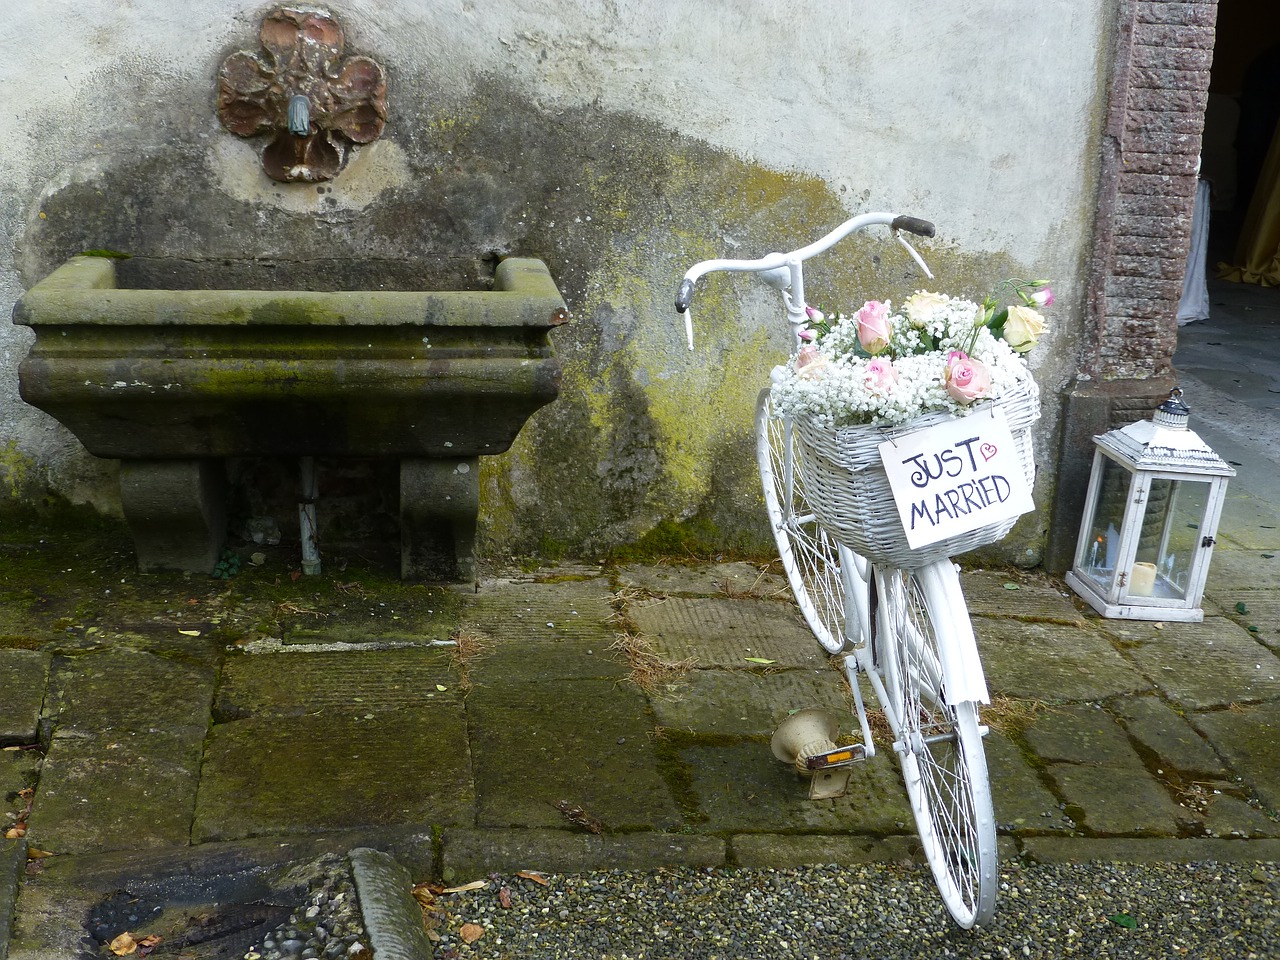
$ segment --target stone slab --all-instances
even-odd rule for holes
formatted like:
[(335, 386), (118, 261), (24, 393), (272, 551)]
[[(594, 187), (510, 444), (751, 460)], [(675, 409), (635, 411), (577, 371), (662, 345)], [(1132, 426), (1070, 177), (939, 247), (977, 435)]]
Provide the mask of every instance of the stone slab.
[(456, 825), (473, 823), (475, 801), (464, 711), (458, 703), (444, 703), (351, 716), (325, 713), (296, 717), (255, 717), (215, 725), (207, 743), (192, 835), (196, 843), (264, 835), (414, 824)]
[(18, 796), (19, 792), (27, 788), (33, 788), (36, 784), (43, 755), (41, 751), (33, 749), (25, 750), (10, 748), (0, 751), (0, 835), (8, 827), (10, 823), (26, 806), (26, 801)]
[(961, 575), (962, 586), (971, 616), (1008, 616), (1040, 622), (1083, 626), (1085, 622), (1083, 614), (1073, 601), (1071, 592), (1061, 583), (1036, 573), (1020, 571), (965, 570)]
[(411, 894), (414, 880), (406, 869), (389, 855), (371, 848), (363, 847), (351, 850), (349, 857), (359, 902), (360, 912), (373, 954), (382, 960), (425, 960), (434, 953), (424, 927), (422, 910)]
[(76, 733), (55, 735), (43, 763), (27, 836), (32, 845), (59, 854), (82, 853), (182, 845), (188, 843), (199, 775), (203, 729), (145, 733), (125, 729), (89, 736)]
[(220, 722), (252, 716), (298, 716), (324, 711), (357, 716), (373, 711), (395, 710), (458, 701), (458, 677), (452, 665), (451, 648), (420, 647), (399, 649), (309, 653), (234, 654), (227, 656), (213, 709)]
[(366, 590), (358, 580), (342, 584), (340, 575), (333, 580), (332, 595), (321, 594), (316, 601), (300, 598), (296, 603), (276, 606), (274, 614), (279, 624), (281, 640), (287, 644), (415, 642), (449, 639), (458, 628), (465, 603), (461, 594), (447, 587), (397, 584)]
[(708, 565), (638, 564), (620, 566), (616, 572), (621, 585), (657, 595), (721, 596), (748, 597), (776, 600), (792, 600), (792, 593), (778, 561), (766, 565), (738, 562)]
[(667, 660), (678, 661), (693, 657), (699, 666), (752, 668), (748, 657), (771, 660), (783, 667), (821, 668), (828, 658), (805, 624), (795, 604), (752, 600), (671, 598), (643, 601), (629, 606), (629, 610), (640, 632), (649, 638), (656, 651)]
[(556, 805), (562, 802), (581, 809), (611, 830), (673, 828), (680, 823), (679, 811), (661, 771), (646, 701), (637, 689), (608, 680), (586, 679), (548, 683), (476, 687), (467, 702), (478, 805), (478, 825), (488, 827), (563, 827), (569, 822)]
[(1275, 748), (1280, 736), (1280, 704), (1272, 702), (1230, 710), (1195, 713), (1190, 720), (1208, 739), (1232, 768), (1271, 810), (1280, 812), (1280, 752)]
[(999, 830), (1020, 835), (1069, 830), (1071, 825), (1062, 809), (1058, 797), (1046, 787), (1040, 776), (1015, 743), (992, 730), (984, 739), (993, 808)]
[(1238, 838), (1280, 838), (1280, 820), (1238, 797), (1226, 793), (1214, 796), (1200, 816), (1207, 836)]
[(47, 652), (10, 648), (0, 648), (0, 746), (36, 743), (38, 725), (45, 693), (51, 658)]
[(1280, 593), (1259, 592), (1251, 594), (1243, 600), (1244, 610), (1242, 614), (1234, 605), (1223, 609), (1222, 614), (1244, 628), (1274, 652), (1280, 652)]
[(622, 679), (630, 673), (631, 668), (624, 654), (611, 648), (617, 637), (605, 629), (592, 629), (579, 632), (557, 631), (555, 635), (521, 636), (510, 630), (488, 639), (469, 665), (468, 672), (471, 681), (476, 684), (522, 683), (595, 678)]
[(715, 833), (734, 832), (856, 833), (883, 836), (914, 830), (914, 822), (894, 758), (886, 750), (853, 768), (847, 795), (838, 799), (814, 801), (808, 798), (809, 782), (773, 756), (766, 741), (751, 741), (723, 746), (690, 746), (679, 751), (697, 807), (698, 829)]
[(984, 617), (975, 618), (975, 628), (989, 686), (992, 692), (1019, 698), (1050, 702), (1094, 700), (1151, 689), (1151, 682), (1126, 661), (1105, 637), (1091, 629)]
[(616, 628), (611, 624), (613, 594), (608, 580), (596, 577), (591, 579), (544, 582), (529, 580), (483, 582), (478, 593), (469, 596), (461, 617), (460, 630), (474, 629), (493, 637), (514, 641), (569, 639), (598, 640), (606, 646), (615, 638)]
[(1252, 635), (1229, 620), (1214, 618), (1198, 624), (1168, 623), (1160, 630), (1145, 626), (1134, 626), (1127, 652), (1142, 670), (1169, 699), (1186, 708), (1198, 710), (1280, 697), (1280, 658), (1254, 639)]
[(736, 834), (730, 838), (730, 849), (736, 866), (752, 869), (789, 869), (812, 865), (828, 864), (847, 866), (875, 863), (924, 863), (918, 839), (913, 835), (868, 836), (839, 834), (835, 835), (752, 834)]
[(778, 725), (796, 710), (812, 707), (826, 708), (840, 720), (842, 730), (847, 733), (857, 728), (856, 716), (851, 713), (852, 703), (843, 676), (829, 667), (816, 670), (743, 670), (697, 669), (689, 671), (678, 681), (670, 685), (665, 695), (651, 698), (652, 710), (660, 726), (689, 733), (734, 736), (771, 736)]
[(578, 873), (609, 870), (649, 870), (662, 866), (710, 867), (724, 865), (726, 846), (720, 838), (694, 834), (649, 832), (597, 835), (579, 831), (544, 829), (483, 829), (451, 828), (442, 832), (443, 879), (451, 883), (461, 883), (499, 873), (532, 870), (545, 873)]
[(204, 732), (208, 724), (213, 693), (214, 672), (204, 666), (124, 648), (106, 648), (55, 661), (50, 702), (45, 709), (61, 733), (72, 731), (91, 735), (119, 731), (151, 732), (184, 730)]
[(1057, 761), (1117, 768), (1142, 769), (1142, 762), (1124, 728), (1110, 713), (1095, 705), (1067, 705), (1044, 710), (1024, 732), (1025, 742), (1037, 756), (1046, 761)]
[(1275, 534), (1274, 541), (1257, 550), (1237, 549), (1215, 550), (1210, 563), (1205, 592), (1226, 606), (1232, 606), (1237, 599), (1247, 598), (1247, 594), (1259, 591), (1280, 591), (1280, 531), (1271, 531)]
[(1130, 736), (1134, 738), (1155, 756), (1160, 767), (1195, 777), (1218, 777), (1226, 775), (1226, 768), (1212, 747), (1187, 719), (1157, 696), (1144, 696), (1120, 699), (1111, 705), (1124, 724)]
[(1143, 770), (1061, 763), (1048, 765), (1047, 769), (1068, 805), (1068, 812), (1083, 819), (1080, 825), (1093, 834), (1108, 836), (1143, 835), (1170, 837), (1178, 836), (1180, 823), (1191, 819), (1170, 797), (1166, 788)]
[(1254, 549), (1264, 549), (1280, 547), (1280, 513), (1273, 504), (1262, 498), (1243, 493), (1235, 494), (1229, 482), (1219, 525), (1218, 545), (1215, 549), (1214, 558), (1223, 551), (1235, 548)]
[(1211, 838), (1174, 839), (1055, 837), (1029, 838), (1023, 842), (1023, 854), (1035, 863), (1072, 863), (1095, 862), (1130, 863), (1181, 863), (1194, 864), (1220, 862), (1228, 863), (1273, 862), (1280, 859), (1280, 840), (1264, 839), (1254, 840)]
[(9, 934), (13, 927), (19, 883), (27, 862), (27, 841), (0, 838), (0, 960), (6, 960), (8, 954)]

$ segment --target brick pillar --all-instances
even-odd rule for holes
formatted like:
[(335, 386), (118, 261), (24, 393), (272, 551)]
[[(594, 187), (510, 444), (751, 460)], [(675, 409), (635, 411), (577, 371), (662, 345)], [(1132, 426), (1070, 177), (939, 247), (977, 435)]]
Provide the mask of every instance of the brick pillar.
[(1045, 567), (1059, 573), (1070, 567), (1092, 458), (1092, 435), (1148, 415), (1174, 384), (1172, 360), (1177, 341), (1176, 315), (1188, 250), (1218, 0), (1122, 0), (1118, 14), (1106, 127), (1104, 133), (1080, 372), (1066, 395), (1058, 478)]

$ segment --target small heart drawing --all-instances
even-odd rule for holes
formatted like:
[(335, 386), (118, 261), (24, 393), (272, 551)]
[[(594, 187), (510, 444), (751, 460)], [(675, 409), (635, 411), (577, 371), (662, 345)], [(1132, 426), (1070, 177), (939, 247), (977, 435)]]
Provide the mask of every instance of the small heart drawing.
[(988, 461), (996, 455), (997, 451), (997, 447), (991, 443), (985, 442), (980, 447), (980, 453), (983, 457), (984, 461)]

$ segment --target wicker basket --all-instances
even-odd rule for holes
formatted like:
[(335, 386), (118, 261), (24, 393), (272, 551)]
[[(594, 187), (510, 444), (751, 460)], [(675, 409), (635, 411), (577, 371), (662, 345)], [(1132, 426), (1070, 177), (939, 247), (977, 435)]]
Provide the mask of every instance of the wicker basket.
[[(1001, 521), (913, 550), (908, 545), (878, 449), (879, 443), (952, 419), (952, 414), (941, 412), (924, 415), (898, 427), (858, 426), (830, 430), (819, 428), (803, 418), (797, 418), (794, 433), (805, 494), (820, 523), (841, 542), (871, 560), (903, 567), (916, 567), (999, 541), (1008, 533), (1017, 518)], [(1033, 483), (1035, 470), (1031, 426), (1039, 417), (1038, 388), (1030, 378), (992, 402), (1006, 417), (1029, 486)]]

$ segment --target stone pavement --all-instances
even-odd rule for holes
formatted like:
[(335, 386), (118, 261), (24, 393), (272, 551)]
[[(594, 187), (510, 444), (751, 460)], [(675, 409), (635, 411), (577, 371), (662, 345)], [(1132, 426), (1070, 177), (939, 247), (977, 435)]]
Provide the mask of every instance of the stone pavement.
[[(32, 522), (6, 530), (0, 560), (0, 816), (13, 838), (0, 840), (0, 924), (12, 916), (9, 958), (77, 956), (87, 912), (119, 888), (194, 911), (200, 903), (243, 934), (255, 921), (227, 910), (262, 900), (300, 859), (365, 845), (389, 851), (417, 878), (460, 882), (518, 868), (560, 872), (669, 865), (783, 866), (915, 858), (917, 846), (891, 749), (858, 768), (847, 797), (818, 803), (768, 748), (768, 736), (790, 710), (818, 704), (843, 713), (842, 733), (853, 728), (844, 681), (807, 632), (777, 571), (751, 564), (551, 566), (484, 579), (476, 590), (402, 584), (366, 566), (294, 579), (292, 557), (272, 551), (231, 580), (136, 573), (121, 530), (94, 524), (57, 533)], [(963, 579), (995, 703), (983, 715), (1003, 856), (1041, 860), (1278, 860), (1280, 849), (1280, 514), (1259, 498), (1231, 491), (1200, 625), (1102, 620), (1057, 582), (1036, 573), (966, 568)], [(230, 956), (214, 937), (185, 956)]]

